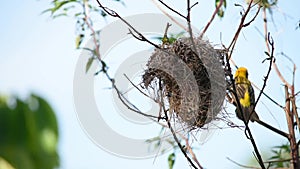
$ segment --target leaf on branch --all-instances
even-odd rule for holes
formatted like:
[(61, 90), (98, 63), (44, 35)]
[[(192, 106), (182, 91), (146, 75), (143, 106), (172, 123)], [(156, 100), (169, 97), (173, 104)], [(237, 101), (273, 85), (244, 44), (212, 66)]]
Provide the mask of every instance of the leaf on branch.
[[(54, 13), (61, 9), (61, 8), (67, 4), (69, 4), (73, 2), (78, 2), (78, 0), (62, 0), (64, 1), (53, 0), (52, 2), (54, 6), (53, 8), (50, 8), (43, 11), (42, 14), (46, 13), (47, 12), (51, 12), (51, 15), (54, 16)], [(71, 7), (67, 7), (63, 9), (65, 12), (69, 10), (67, 9), (74, 8), (74, 6), (69, 6)], [(63, 15), (58, 15), (61, 16)], [(56, 16), (57, 18), (57, 15)]]
[[(174, 43), (178, 38), (184, 37), (185, 32), (183, 31), (177, 34), (169, 34), (168, 40), (170, 44)], [(163, 41), (163, 36), (158, 36), (153, 38), (161, 41)]]
[(171, 153), (168, 157), (168, 159), (169, 169), (173, 169), (173, 168), (175, 161), (176, 158), (175, 153)]
[[(217, 12), (218, 16), (222, 18), (224, 16), (225, 10), (227, 6), (226, 0), (223, 0), (223, 4), (222, 5)], [(220, 5), (221, 1), (220, 0), (216, 0), (215, 2), (215, 6), (216, 8)]]
[(270, 57), (270, 55), (267, 51), (263, 52), (268, 56)]
[(102, 9), (101, 12), (101, 16), (106, 17), (107, 15)]
[(84, 36), (84, 34), (81, 34), (77, 36), (76, 39), (75, 44), (77, 50), (80, 46), (83, 40)]
[(92, 58), (91, 56), (88, 60), (88, 61), (86, 65), (86, 74), (88, 72), (94, 60), (93, 56)]

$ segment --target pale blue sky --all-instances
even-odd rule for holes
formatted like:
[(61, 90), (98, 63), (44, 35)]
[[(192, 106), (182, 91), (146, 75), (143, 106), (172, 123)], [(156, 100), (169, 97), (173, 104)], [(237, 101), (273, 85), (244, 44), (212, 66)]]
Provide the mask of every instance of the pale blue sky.
[[(0, 93), (15, 94), (24, 97), (32, 91), (46, 98), (53, 106), (57, 114), (60, 130), (59, 150), (62, 169), (74, 169), (97, 168), (110, 169), (121, 168), (140, 169), (141, 167), (147, 169), (158, 169), (167, 168), (167, 156), (158, 157), (155, 161), (151, 159), (147, 160), (133, 160), (116, 157), (102, 150), (92, 143), (82, 130), (77, 119), (73, 104), (73, 75), (79, 52), (75, 50), (75, 20), (71, 17), (63, 17), (53, 20), (47, 14), (41, 15), (41, 11), (49, 8), (50, 1), (43, 0), (37, 1), (33, 0), (23, 1), (19, 0), (14, 2), (5, 1), (0, 12), (1, 23), (0, 40), (1, 55), (0, 70)], [(228, 157), (240, 163), (246, 163), (248, 158), (252, 155), (250, 142), (246, 140), (243, 131), (235, 129), (224, 129), (216, 132), (205, 144), (198, 147), (197, 156), (205, 168), (239, 168), (225, 158)], [(299, 65), (299, 48), (300, 30), (295, 30), (297, 23), (300, 19), (299, 2), (286, 2), (281, 0), (280, 8), (274, 10), (274, 18), (276, 22), (277, 29), (271, 29), (276, 45), (276, 53), (283, 51)], [(250, 71), (250, 79), (261, 87), (263, 77), (261, 72), (266, 72), (266, 64), (260, 64), (265, 57), (263, 53), (265, 48), (261, 37), (255, 28), (251, 27), (244, 30), (239, 40), (233, 57), (238, 65), (248, 67)], [(216, 18), (211, 28), (207, 33), (209, 40), (214, 44), (220, 44), (220, 32), (222, 32), (223, 43), (227, 45), (231, 39), (239, 21), (239, 8), (232, 6), (232, 2), (228, 2), (228, 8), (223, 19)], [(263, 97), (263, 102), (267, 107), (260, 103), (257, 108), (265, 114), (260, 114), (261, 118), (285, 130), (284, 113)], [(149, 12), (158, 12), (149, 0), (126, 2), (126, 8), (118, 4), (115, 8), (124, 16)], [(271, 146), (285, 142), (281, 138), (253, 123), (253, 128), (260, 150), (268, 150)], [(203, 28), (213, 10), (214, 4), (201, 2), (193, 14), (193, 24), (200, 29)], [(277, 76), (272, 72), (266, 91), (283, 104), (283, 88)], [(291, 79), (290, 64), (284, 57), (278, 55), (277, 63), (289, 81)], [(180, 155), (175, 164), (175, 168), (183, 168), (187, 166), (186, 160)], [(181, 2), (175, 0), (173, 4), (181, 10), (185, 9)], [(296, 89), (300, 90), (299, 81), (299, 70), (296, 71)], [(260, 29), (262, 25), (261, 16), (254, 25)], [(108, 22), (115, 20), (108, 18)], [(271, 111), (272, 115), (268, 112), (267, 108)], [(129, 132), (134, 135), (134, 130)], [(103, 22), (103, 26), (107, 23)]]

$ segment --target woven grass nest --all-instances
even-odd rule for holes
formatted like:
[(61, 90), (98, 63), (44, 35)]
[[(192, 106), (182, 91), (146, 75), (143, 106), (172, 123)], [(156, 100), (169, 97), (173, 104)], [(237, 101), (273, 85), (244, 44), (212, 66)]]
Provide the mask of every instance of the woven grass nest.
[(191, 38), (178, 38), (173, 44), (165, 45), (161, 45), (162, 49), (155, 49), (148, 62), (147, 63), (147, 68), (142, 76), (143, 84), (148, 90), (151, 85), (151, 90), (156, 90), (154, 93), (161, 89), (164, 99), (164, 105), (169, 105), (169, 112), (187, 125), (192, 128), (200, 128), (214, 119), (221, 110), (225, 96), (225, 83), (222, 65), (220, 61), (221, 53), (216, 50), (210, 45), (208, 41), (197, 38), (193, 40), (195, 45), (192, 45)]

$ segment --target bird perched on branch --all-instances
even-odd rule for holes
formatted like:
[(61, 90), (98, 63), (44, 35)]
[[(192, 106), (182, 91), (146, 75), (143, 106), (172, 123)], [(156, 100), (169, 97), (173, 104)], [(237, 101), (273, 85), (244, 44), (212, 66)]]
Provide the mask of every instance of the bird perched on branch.
[(238, 68), (234, 76), (237, 99), (234, 99), (239, 101), (241, 106), (241, 111), (237, 103), (236, 113), (238, 118), (247, 122), (248, 123), (250, 119), (252, 122), (260, 120), (256, 112), (253, 110), (255, 102), (255, 97), (253, 88), (250, 81), (248, 79), (248, 72), (246, 68), (245, 67), (241, 67), (239, 68)]
[[(241, 67), (236, 70), (236, 72), (234, 76), (236, 92), (237, 99), (233, 93), (236, 109), (235, 111), (238, 118), (248, 124), (249, 120), (252, 122), (256, 122), (269, 129), (283, 136), (288, 138), (288, 134), (282, 131), (277, 129), (270, 125), (260, 120), (255, 110), (254, 111), (255, 98), (254, 91), (250, 81), (248, 79), (248, 71), (245, 67)], [(237, 103), (238, 100), (240, 104), (240, 109)]]

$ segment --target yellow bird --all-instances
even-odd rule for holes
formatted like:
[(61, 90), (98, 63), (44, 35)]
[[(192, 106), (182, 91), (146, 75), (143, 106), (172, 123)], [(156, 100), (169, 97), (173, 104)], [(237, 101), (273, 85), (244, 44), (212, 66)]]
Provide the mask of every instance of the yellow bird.
[(282, 131), (277, 129), (270, 125), (260, 120), (255, 110), (252, 109), (254, 109), (255, 99), (254, 91), (250, 81), (248, 79), (248, 72), (246, 68), (245, 67), (242, 67), (238, 68), (234, 76), (236, 91), (237, 96), (238, 98), (233, 100), (240, 102), (242, 112), (240, 110), (237, 103), (235, 103), (236, 107), (237, 107), (235, 111), (237, 116), (240, 120), (242, 120), (247, 123), (250, 121), (254, 122), (254, 121), (267, 128), (287, 138), (289, 137), (288, 134)]
[[(260, 121), (258, 116), (256, 112), (254, 111), (253, 110), (255, 102), (255, 97), (253, 88), (250, 81), (248, 79), (248, 71), (245, 67), (242, 67), (238, 68), (234, 76), (237, 98), (238, 99), (234, 99), (239, 101), (242, 109), (242, 113), (238, 107), (237, 103), (236, 106), (237, 106), (236, 110), (236, 113), (238, 118), (247, 122), (250, 120), (253, 122), (256, 121)], [(250, 116), (251, 114), (251, 118)]]

